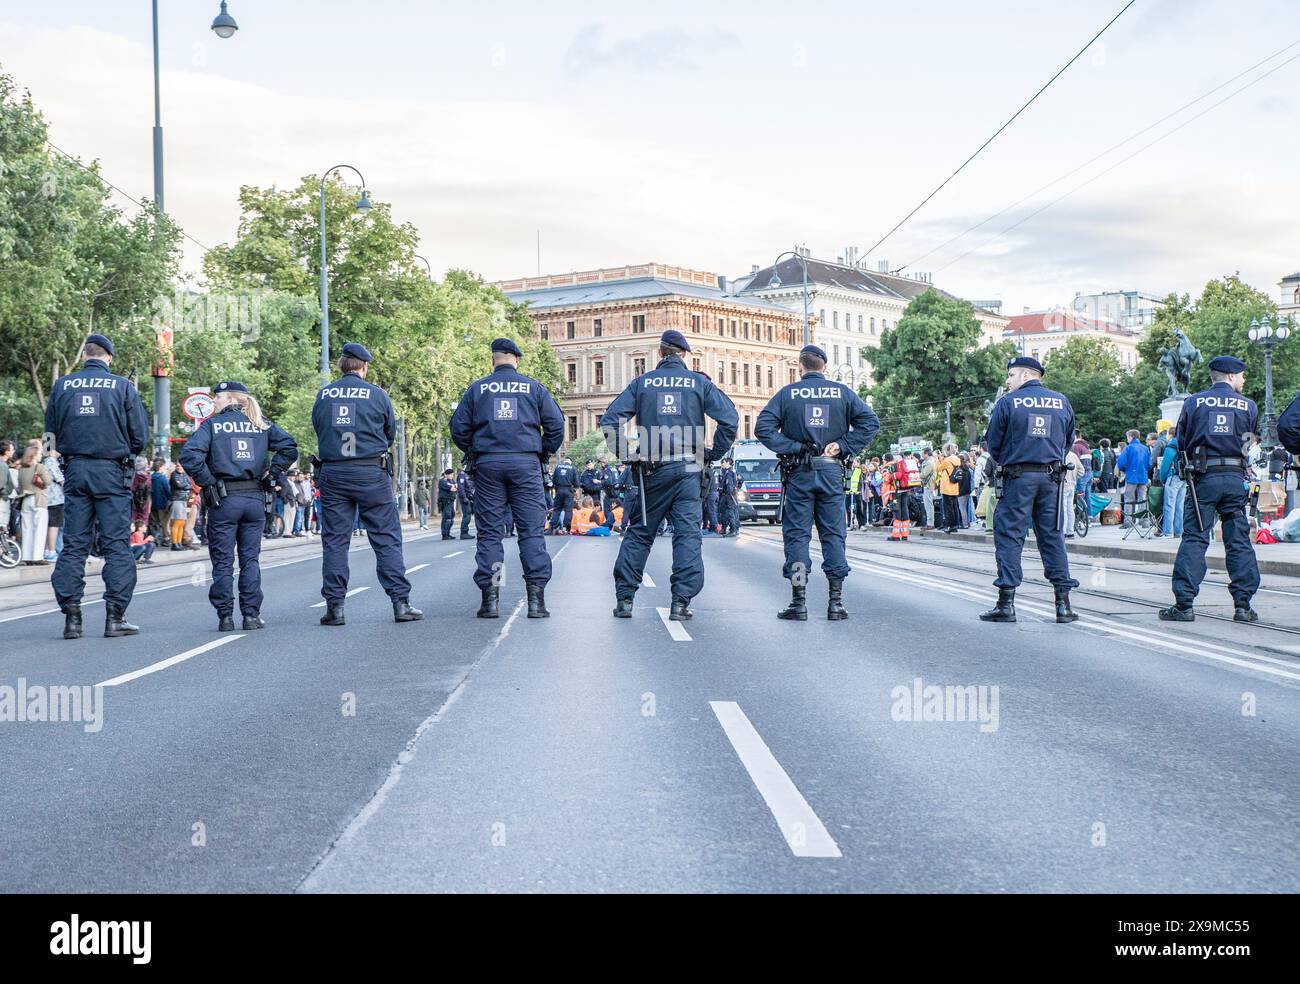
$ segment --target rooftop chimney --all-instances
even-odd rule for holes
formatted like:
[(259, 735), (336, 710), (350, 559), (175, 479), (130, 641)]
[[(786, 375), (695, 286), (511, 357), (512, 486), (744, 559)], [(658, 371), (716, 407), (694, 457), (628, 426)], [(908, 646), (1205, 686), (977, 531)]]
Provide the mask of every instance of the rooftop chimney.
[(883, 273), (889, 273), (889, 264), (888, 260), (878, 260), (878, 272)]
[(717, 278), (717, 282), (718, 288), (723, 294), (727, 294), (728, 284), (726, 276), (719, 275)]

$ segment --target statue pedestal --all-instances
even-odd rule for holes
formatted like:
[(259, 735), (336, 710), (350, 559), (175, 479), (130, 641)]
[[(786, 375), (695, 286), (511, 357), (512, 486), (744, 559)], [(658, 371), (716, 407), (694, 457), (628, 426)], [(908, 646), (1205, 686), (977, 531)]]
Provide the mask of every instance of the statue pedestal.
[(1160, 419), (1167, 420), (1176, 425), (1181, 414), (1183, 405), (1189, 394), (1182, 394), (1167, 398), (1160, 403)]

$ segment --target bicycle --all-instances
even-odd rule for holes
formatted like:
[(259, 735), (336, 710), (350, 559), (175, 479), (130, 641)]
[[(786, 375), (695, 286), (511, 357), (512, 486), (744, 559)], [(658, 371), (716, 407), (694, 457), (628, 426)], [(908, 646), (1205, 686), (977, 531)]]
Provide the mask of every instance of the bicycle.
[(9, 569), (17, 567), (20, 563), (21, 553), (20, 545), (8, 535), (8, 531), (0, 528), (0, 568)]
[(1086, 538), (1090, 527), (1090, 511), (1088, 501), (1088, 495), (1086, 491), (1076, 492), (1074, 498), (1074, 519), (1073, 526), (1075, 535), (1080, 538)]

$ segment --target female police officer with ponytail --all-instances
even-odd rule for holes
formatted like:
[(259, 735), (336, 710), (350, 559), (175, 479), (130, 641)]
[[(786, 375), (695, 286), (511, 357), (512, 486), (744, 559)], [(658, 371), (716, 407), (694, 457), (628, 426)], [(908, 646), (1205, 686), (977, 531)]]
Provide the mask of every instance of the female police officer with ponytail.
[(284, 471), (298, 459), (297, 443), (284, 431), (263, 417), (259, 406), (242, 382), (220, 382), (214, 390), (215, 413), (203, 421), (181, 451), (180, 461), (186, 472), (201, 486), (207, 508), (206, 539), (213, 570), (209, 599), (219, 615), (219, 631), (233, 631), (233, 561), (237, 547), (240, 565), (239, 600), (244, 630), (262, 629), (259, 555), (265, 520), (262, 480), (268, 473), (274, 486), (282, 484)]

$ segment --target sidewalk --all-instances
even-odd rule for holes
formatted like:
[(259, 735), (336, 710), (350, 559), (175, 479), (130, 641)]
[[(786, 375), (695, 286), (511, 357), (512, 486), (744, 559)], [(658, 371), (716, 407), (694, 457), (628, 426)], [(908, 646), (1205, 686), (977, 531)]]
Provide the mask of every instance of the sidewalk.
[[(1127, 539), (1123, 539), (1124, 530), (1118, 526), (1104, 526), (1094, 522), (1085, 538), (1074, 537), (1066, 540), (1067, 550), (1071, 556), (1095, 557), (1161, 564), (1171, 569), (1181, 540), (1177, 538), (1151, 536), (1141, 540), (1137, 531), (1131, 532)], [(1261, 574), (1300, 577), (1300, 543), (1280, 543), (1254, 546)], [(911, 536), (939, 542), (952, 541), (967, 543), (985, 544), (992, 550), (993, 536), (976, 527), (949, 535), (937, 530), (924, 531), (913, 527)], [(1226, 571), (1223, 542), (1217, 538), (1210, 543), (1206, 557), (1207, 565), (1210, 570)], [(850, 533), (850, 541), (860, 535), (886, 537), (890, 529), (871, 527), (864, 531)], [(1036, 549), (1032, 530), (1026, 538), (1026, 549)]]
[[(55, 568), (53, 562), (47, 566), (22, 566), (7, 570), (0, 570), (0, 589), (20, 585), (50, 581)], [(169, 547), (160, 547), (153, 555), (154, 564), (150, 566), (136, 566), (139, 571), (154, 570), (180, 564), (188, 564), (197, 561), (207, 562), (208, 552), (205, 545), (195, 550), (172, 551)], [(297, 538), (287, 537), (263, 539), (261, 551), (263, 557), (281, 550), (308, 545), (320, 545), (319, 536)], [(103, 568), (103, 559), (90, 556), (86, 566), (86, 579), (99, 578)], [(408, 538), (414, 533), (419, 533), (418, 520), (403, 520), (403, 537)], [(352, 543), (366, 543), (365, 537), (355, 537)]]

